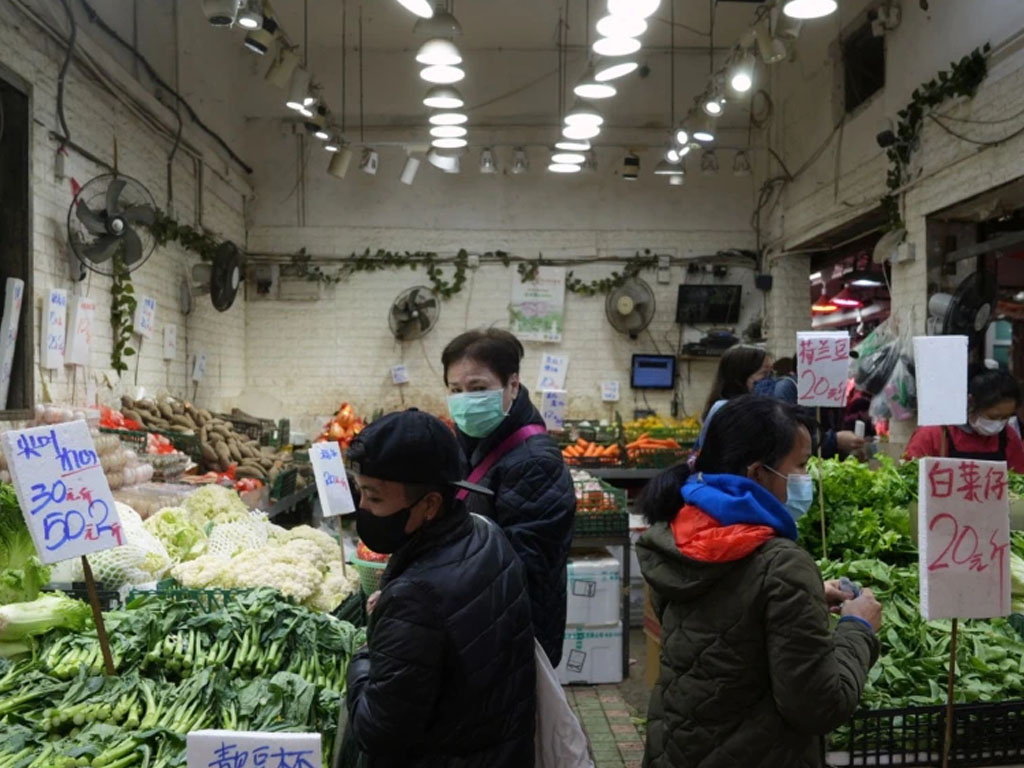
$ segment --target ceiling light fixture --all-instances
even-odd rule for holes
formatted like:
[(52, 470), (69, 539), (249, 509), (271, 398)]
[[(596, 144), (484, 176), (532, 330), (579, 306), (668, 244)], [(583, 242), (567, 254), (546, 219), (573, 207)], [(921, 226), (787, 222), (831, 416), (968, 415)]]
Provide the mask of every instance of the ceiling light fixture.
[(426, 158), (431, 165), (447, 173), (458, 173), (460, 168), (460, 155), (449, 152), (443, 152), (436, 149), (432, 149), (427, 152)]
[(666, 150), (665, 159), (666, 161), (673, 164), (677, 164), (683, 159), (679, 149), (675, 146), (671, 146)]
[(238, 0), (203, 0), (202, 7), (209, 23), (214, 26), (223, 27), (227, 27), (234, 23), (238, 9)]
[(581, 140), (563, 140), (558, 141), (555, 145), (555, 149), (568, 152), (587, 152), (591, 150), (591, 145), (589, 141)]
[(422, 69), (420, 73), (420, 77), (427, 82), (439, 84), (451, 84), (462, 81), (465, 77), (464, 71), (460, 68), (456, 66), (444, 65), (432, 65)]
[(453, 66), (460, 64), (463, 59), (456, 46), (449, 40), (441, 38), (436, 38), (427, 41), (421, 46), (416, 55), (416, 61), (424, 65)]
[(603, 124), (604, 119), (600, 112), (594, 107), (582, 101), (577, 101), (564, 117), (564, 121), (567, 126), (599, 126)]
[(747, 152), (742, 150), (736, 152), (733, 165), (733, 174), (736, 176), (749, 176), (751, 173), (751, 164), (749, 156)]
[(457, 112), (439, 112), (431, 115), (428, 120), (431, 125), (460, 125), (465, 124), (468, 120), (468, 116), (463, 113)]
[(412, 185), (421, 163), (419, 159), (410, 155), (407, 158), (400, 175), (400, 182), (406, 185)]
[(460, 138), (466, 136), (468, 132), (465, 127), (456, 125), (441, 125), (430, 128), (430, 135), (435, 138)]
[(801, 20), (822, 18), (835, 12), (837, 8), (837, 0), (786, 0), (782, 11), (788, 17)]
[(730, 74), (730, 85), (735, 92), (740, 93), (745, 93), (749, 91), (753, 84), (753, 78), (755, 63), (754, 57), (749, 51), (745, 51), (739, 58), (733, 67)]
[(492, 148), (486, 147), (480, 152), (480, 174), (496, 174), (497, 168)]
[(849, 287), (844, 287), (837, 295), (832, 298), (831, 303), (839, 307), (848, 308), (859, 308), (863, 306), (863, 302), (853, 295)]
[(595, 53), (605, 56), (615, 57), (618, 56), (627, 56), (635, 53), (640, 50), (641, 46), (640, 42), (634, 38), (624, 37), (618, 37), (610, 38), (604, 37), (596, 40), (592, 47)]
[(722, 112), (725, 101), (724, 97), (714, 88), (706, 93), (702, 100), (702, 108), (705, 114), (715, 117), (719, 116)]
[(289, 90), (289, 95), (286, 102), (287, 107), (294, 110), (302, 110), (307, 103), (307, 99), (310, 99), (309, 103), (312, 103), (309, 93), (310, 85), (310, 75), (308, 71), (303, 68), (295, 68), (291, 78), (291, 84)]
[(714, 118), (710, 116), (704, 116), (693, 132), (692, 136), (697, 141), (702, 143), (709, 143), (715, 141), (715, 132), (714, 128), (715, 124)]
[(425, 106), (436, 109), (458, 109), (464, 107), (464, 101), (460, 93), (455, 88), (450, 86), (439, 85), (430, 88), (423, 100)]
[(237, 24), (247, 30), (255, 30), (260, 28), (263, 23), (263, 10), (261, 0), (244, 0), (240, 3), (236, 21)]
[(635, 153), (628, 153), (623, 157), (622, 168), (622, 178), (627, 181), (637, 181), (640, 171), (640, 159)]
[(551, 162), (548, 166), (548, 171), (550, 172), (562, 174), (571, 174), (581, 172), (581, 165)]
[(529, 169), (529, 157), (524, 147), (516, 147), (514, 150), (514, 160), (511, 172), (516, 175), (521, 175), (526, 173)]
[(466, 147), (468, 143), (466, 139), (453, 137), (447, 137), (443, 138), (435, 138), (432, 142), (432, 146), (438, 149), (460, 149)]
[(419, 17), (426, 19), (430, 19), (434, 14), (434, 9), (427, 0), (398, 0), (398, 3), (407, 10)]
[(378, 152), (368, 147), (364, 147), (360, 163), (360, 170), (369, 175), (376, 175), (379, 165), (379, 156)]
[(645, 19), (651, 16), (656, 11), (660, 5), (661, 0), (608, 0), (608, 10), (609, 14), (617, 16), (627, 16)]
[(324, 145), (325, 150), (333, 153), (338, 152), (342, 147), (342, 143), (340, 138), (335, 134), (328, 138)]
[(596, 125), (565, 125), (562, 130), (562, 134), (566, 139), (579, 140), (588, 140), (600, 135), (600, 126)]
[(283, 44), (279, 44), (274, 59), (266, 72), (265, 79), (277, 87), (282, 89), (288, 87), (295, 70), (299, 64), (299, 60), (292, 49)]
[(268, 1), (263, 4), (263, 17), (261, 27), (247, 33), (244, 42), (246, 48), (259, 55), (264, 55), (269, 49), (273, 43), (278, 29), (278, 25)]
[(600, 82), (595, 79), (595, 68), (591, 64), (587, 69), (580, 81), (573, 89), (575, 95), (580, 98), (589, 99), (599, 99), (610, 98), (616, 95), (617, 90), (614, 86), (604, 82)]
[(771, 34), (771, 21), (769, 13), (765, 15), (754, 27), (754, 34), (760, 56), (765, 65), (777, 63), (785, 59), (787, 55), (787, 50), (785, 41)]
[(683, 186), (685, 178), (685, 173), (680, 173), (680, 174), (668, 176), (668, 181), (670, 186)]
[(598, 58), (594, 66), (594, 78), (597, 82), (601, 83), (615, 80), (630, 74), (638, 69), (640, 63), (634, 59), (624, 60), (617, 58), (606, 59), (604, 58)]
[(608, 15), (598, 20), (596, 24), (596, 30), (599, 35), (606, 38), (634, 38), (644, 34), (647, 30), (648, 25), (644, 17), (621, 15)]
[(311, 112), (310, 117), (306, 119), (305, 126), (308, 130), (312, 131), (315, 137), (325, 142), (331, 136), (327, 130), (328, 124), (328, 111), (326, 105), (320, 104), (315, 111)]
[(552, 154), (551, 159), (551, 163), (562, 164), (574, 164), (578, 165), (583, 164), (586, 160), (586, 155), (581, 153), (573, 152), (557, 152)]
[(433, 14), (429, 17), (418, 18), (413, 27), (413, 33), (419, 36), (430, 38), (453, 38), (462, 34), (462, 28), (456, 18), (447, 10), (445, 0), (438, 0), (435, 4)]
[(339, 150), (332, 155), (328, 168), (328, 173), (340, 179), (344, 179), (350, 166), (353, 154), (350, 146), (346, 144), (341, 146)]
[(682, 167), (679, 163), (674, 163), (667, 160), (661, 160), (655, 167), (653, 174), (661, 176), (666, 176), (683, 175), (684, 171)]
[(684, 146), (689, 142), (690, 137), (688, 132), (685, 127), (680, 127), (675, 134), (675, 140), (679, 145)]
[(705, 149), (701, 156), (701, 172), (705, 175), (716, 175), (719, 171), (719, 165), (716, 153), (713, 149)]

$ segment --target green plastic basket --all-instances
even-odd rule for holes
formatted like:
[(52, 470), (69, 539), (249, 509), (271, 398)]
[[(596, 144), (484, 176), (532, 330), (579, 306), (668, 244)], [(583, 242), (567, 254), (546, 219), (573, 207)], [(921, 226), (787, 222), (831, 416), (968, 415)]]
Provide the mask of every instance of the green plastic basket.
[(618, 537), (628, 535), (628, 515), (626, 511), (617, 512), (593, 513), (586, 512), (577, 514), (575, 518), (575, 530), (574, 534), (575, 538)]
[(362, 588), (365, 595), (368, 596), (379, 590), (382, 576), (387, 565), (387, 562), (375, 562), (365, 561), (353, 556), (352, 565), (356, 570), (359, 575)]
[(205, 611), (210, 612), (218, 610), (227, 606), (237, 597), (255, 591), (247, 588), (235, 589), (198, 589), (182, 587), (172, 579), (165, 579), (157, 583), (155, 590), (139, 589), (133, 588), (128, 591), (124, 601), (126, 605), (136, 599), (150, 597), (156, 595), (165, 600), (195, 603)]
[(148, 433), (158, 434), (167, 438), (175, 449), (188, 456), (192, 461), (201, 466), (204, 464), (198, 436), (185, 434), (171, 431), (153, 430), (136, 431), (101, 427), (100, 432), (118, 436), (122, 441), (132, 447), (139, 456), (146, 456), (148, 444)]

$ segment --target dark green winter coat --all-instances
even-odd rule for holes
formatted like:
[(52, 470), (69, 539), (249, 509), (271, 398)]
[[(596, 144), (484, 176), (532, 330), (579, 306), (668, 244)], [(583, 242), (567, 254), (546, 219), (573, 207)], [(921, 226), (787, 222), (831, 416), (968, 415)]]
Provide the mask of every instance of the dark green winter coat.
[(699, 562), (681, 555), (667, 523), (653, 525), (639, 540), (638, 553), (644, 577), (651, 587), (653, 604), (662, 626), (660, 672), (650, 700), (644, 768), (817, 768), (823, 764), (823, 735), (847, 722), (857, 708), (867, 675), (878, 654), (878, 643), (868, 628), (859, 621), (843, 621), (832, 631), (820, 572), (809, 554), (788, 538), (772, 538), (742, 560), (718, 563)]

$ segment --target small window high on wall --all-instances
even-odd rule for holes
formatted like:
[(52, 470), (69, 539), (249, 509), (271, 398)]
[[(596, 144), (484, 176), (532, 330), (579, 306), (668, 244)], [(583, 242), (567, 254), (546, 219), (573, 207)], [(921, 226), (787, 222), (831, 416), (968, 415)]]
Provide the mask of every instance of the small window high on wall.
[(844, 109), (847, 114), (851, 113), (885, 86), (885, 54), (884, 37), (874, 35), (870, 21), (855, 29), (843, 39), (841, 46), (843, 71), (843, 99)]
[[(30, 166), (30, 105), (27, 86), (0, 66), (0, 396), (0, 420), (19, 415), (34, 406), (33, 360), (34, 356), (32, 265), (30, 238), (29, 170)], [(20, 303), (20, 312), (11, 312), (15, 299)]]

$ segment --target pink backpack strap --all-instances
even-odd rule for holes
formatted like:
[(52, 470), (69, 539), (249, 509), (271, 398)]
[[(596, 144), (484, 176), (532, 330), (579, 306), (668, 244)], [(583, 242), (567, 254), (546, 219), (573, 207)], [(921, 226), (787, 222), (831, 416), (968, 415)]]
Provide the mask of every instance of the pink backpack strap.
[[(532, 436), (546, 433), (546, 427), (534, 424), (522, 427), (507, 437), (493, 449), (488, 454), (471, 472), (466, 481), (477, 485), (486, 475), (489, 470), (506, 454), (519, 445), (523, 443)], [(457, 500), (464, 501), (468, 494), (469, 490), (460, 490), (456, 496)]]

